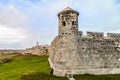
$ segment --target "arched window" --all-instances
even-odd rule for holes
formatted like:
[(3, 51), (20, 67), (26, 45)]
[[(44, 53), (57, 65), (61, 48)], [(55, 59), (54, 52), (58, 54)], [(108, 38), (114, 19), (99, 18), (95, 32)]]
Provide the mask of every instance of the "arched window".
[(62, 23), (63, 26), (66, 26), (66, 24), (64, 20)]
[(72, 21), (72, 25), (75, 25), (75, 23), (76, 22)]

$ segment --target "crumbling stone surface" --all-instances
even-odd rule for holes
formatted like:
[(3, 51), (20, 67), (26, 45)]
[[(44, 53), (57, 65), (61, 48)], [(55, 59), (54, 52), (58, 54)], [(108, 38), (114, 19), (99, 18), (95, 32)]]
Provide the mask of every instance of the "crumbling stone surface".
[(53, 70), (54, 75), (60, 76), (64, 76), (66, 75), (68, 71), (70, 71), (74, 74), (82, 74), (86, 73), (91, 74), (116, 74), (120, 73), (120, 34), (114, 33), (107, 33), (107, 36), (104, 36), (104, 33), (100, 32), (87, 32), (87, 36), (83, 36), (83, 32), (82, 31), (78, 31), (78, 15), (79, 13), (68, 7), (62, 11), (58, 14), (59, 20), (59, 31), (58, 35), (52, 42), (51, 46), (49, 50), (49, 59), (50, 65)]
[(37, 45), (35, 46), (31, 47), (33, 48), (26, 48), (23, 53), (25, 55), (30, 55), (28, 54), (35, 55), (44, 56), (48, 56), (48, 50), (50, 46), (48, 45)]

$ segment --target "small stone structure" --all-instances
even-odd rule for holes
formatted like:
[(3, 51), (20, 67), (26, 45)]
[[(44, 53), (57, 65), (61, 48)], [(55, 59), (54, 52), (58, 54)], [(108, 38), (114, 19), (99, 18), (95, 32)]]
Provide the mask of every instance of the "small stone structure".
[(59, 27), (59, 32), (56, 38), (52, 41), (51, 46), (49, 50), (49, 61), (50, 65), (53, 70), (53, 74), (57, 76), (66, 76), (68, 71), (70, 71), (74, 74), (113, 74), (120, 74), (120, 34), (114, 33), (107, 33), (107, 36), (104, 36), (104, 33), (100, 32), (87, 32), (87, 36), (83, 36), (83, 32), (82, 31), (78, 31), (78, 17), (79, 13), (68, 7), (61, 11), (62, 12), (58, 13)]
[(30, 54), (42, 56), (48, 56), (48, 50), (50, 46), (48, 45), (37, 45), (35, 46), (31, 47), (33, 48), (26, 48), (26, 51), (25, 49), (24, 54), (27, 54), (25, 55)]

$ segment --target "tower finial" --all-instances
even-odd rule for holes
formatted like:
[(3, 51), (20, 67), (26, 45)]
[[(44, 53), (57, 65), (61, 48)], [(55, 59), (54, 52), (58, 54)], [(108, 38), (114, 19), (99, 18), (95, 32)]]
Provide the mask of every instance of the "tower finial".
[(38, 40), (36, 43), (36, 46), (40, 45), (39, 44)]

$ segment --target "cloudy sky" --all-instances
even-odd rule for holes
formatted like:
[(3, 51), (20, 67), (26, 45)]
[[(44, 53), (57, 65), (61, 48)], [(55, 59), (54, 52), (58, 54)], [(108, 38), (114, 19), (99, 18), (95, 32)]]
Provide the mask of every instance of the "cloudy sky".
[(85, 34), (87, 30), (88, 31), (101, 32), (107, 33), (108, 32), (120, 33), (120, 0), (69, 0), (71, 1), (67, 0), (0, 0), (0, 49), (23, 49), (27, 47), (31, 47), (35, 45), (38, 40), (39, 42), (39, 44), (50, 44), (53, 39), (54, 39), (58, 32), (58, 22), (57, 13), (69, 5), (71, 7), (75, 10), (76, 10), (80, 13), (79, 18), (79, 29), (80, 31), (84, 31)]

